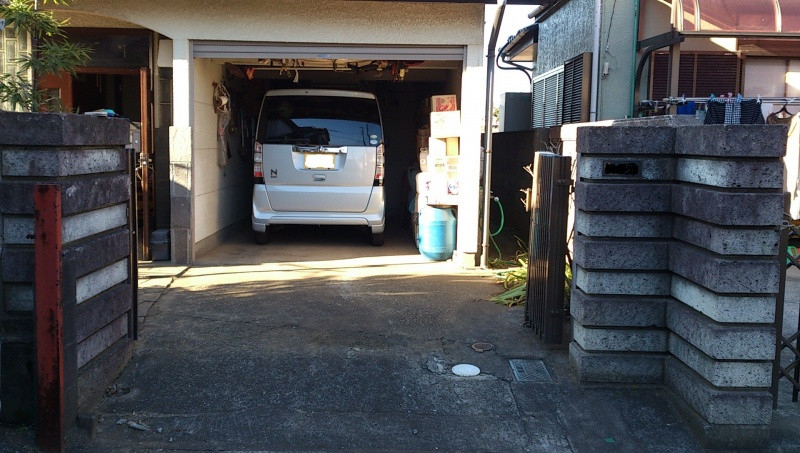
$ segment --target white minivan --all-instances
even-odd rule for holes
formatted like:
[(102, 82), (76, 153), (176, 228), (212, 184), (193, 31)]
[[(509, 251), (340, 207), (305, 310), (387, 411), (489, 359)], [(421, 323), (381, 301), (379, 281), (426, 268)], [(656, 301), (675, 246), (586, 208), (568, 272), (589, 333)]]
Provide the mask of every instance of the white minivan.
[(252, 226), (257, 244), (265, 244), (269, 239), (270, 226), (292, 224), (329, 225), (359, 225), (368, 227), (373, 245), (382, 245), (384, 241), (385, 214), (384, 187), (384, 151), (382, 123), (377, 99), (373, 94), (364, 92), (322, 89), (283, 89), (268, 91), (264, 96), (258, 120), (254, 148), (254, 184), (252, 202)]

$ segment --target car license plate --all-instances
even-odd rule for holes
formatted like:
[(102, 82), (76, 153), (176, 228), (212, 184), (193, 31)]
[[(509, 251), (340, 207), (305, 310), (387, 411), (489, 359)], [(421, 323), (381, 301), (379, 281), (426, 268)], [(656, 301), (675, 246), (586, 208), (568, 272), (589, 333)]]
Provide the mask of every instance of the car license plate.
[(335, 169), (335, 154), (323, 153), (306, 153), (304, 156), (304, 167), (307, 169)]

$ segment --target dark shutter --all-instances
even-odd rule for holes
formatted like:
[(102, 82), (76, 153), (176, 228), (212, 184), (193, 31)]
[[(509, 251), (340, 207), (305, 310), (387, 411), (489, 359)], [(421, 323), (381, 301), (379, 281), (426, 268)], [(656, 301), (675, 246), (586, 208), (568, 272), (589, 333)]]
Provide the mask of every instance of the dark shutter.
[(669, 54), (660, 53), (658, 54), (653, 54), (653, 61), (651, 67), (651, 99), (658, 100), (668, 97), (667, 88), (669, 77), (668, 72)]
[(717, 95), (731, 93), (735, 95), (741, 91), (739, 84), (739, 77), (740, 59), (735, 55), (698, 55), (696, 85), (694, 97), (708, 97), (712, 93)]
[[(707, 97), (713, 94), (717, 95), (731, 93), (735, 94), (740, 92), (740, 71), (741, 67), (739, 58), (732, 54), (718, 54), (682, 52), (680, 60), (678, 95), (690, 97)], [(651, 99), (660, 100), (669, 96), (667, 90), (669, 53), (658, 53), (653, 55), (653, 62), (651, 66)]]
[(680, 56), (679, 77), (678, 90), (678, 96), (682, 96), (695, 97), (696, 70), (697, 68), (697, 58), (700, 55), (682, 53)]
[(562, 108), (562, 124), (584, 122), (589, 120), (588, 113), (589, 115), (589, 94), (591, 78), (591, 53), (585, 53), (567, 61), (564, 65), (563, 99)]

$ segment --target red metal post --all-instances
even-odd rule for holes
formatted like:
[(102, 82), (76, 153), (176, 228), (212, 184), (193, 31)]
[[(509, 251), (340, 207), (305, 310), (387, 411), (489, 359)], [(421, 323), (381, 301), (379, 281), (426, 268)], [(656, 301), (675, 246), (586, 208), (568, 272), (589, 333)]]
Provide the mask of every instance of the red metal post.
[(65, 405), (64, 382), (62, 287), (62, 263), (61, 259), (62, 245), (61, 191), (58, 185), (36, 185), (34, 189), (34, 253), (35, 319), (37, 366), (37, 403), (38, 415), (37, 436), (39, 448), (44, 451), (63, 451), (65, 434), (64, 411)]

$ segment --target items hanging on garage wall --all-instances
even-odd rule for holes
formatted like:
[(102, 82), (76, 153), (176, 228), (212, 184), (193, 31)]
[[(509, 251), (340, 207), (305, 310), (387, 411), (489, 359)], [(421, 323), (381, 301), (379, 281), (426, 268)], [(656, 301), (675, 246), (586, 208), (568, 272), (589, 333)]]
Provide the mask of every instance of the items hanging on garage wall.
[(212, 82), (213, 92), (213, 104), (214, 110), (217, 115), (217, 129), (218, 159), (218, 166), (223, 167), (227, 166), (228, 159), (232, 157), (228, 147), (226, 132), (231, 118), (231, 114), (230, 95), (224, 85), (216, 82)]

